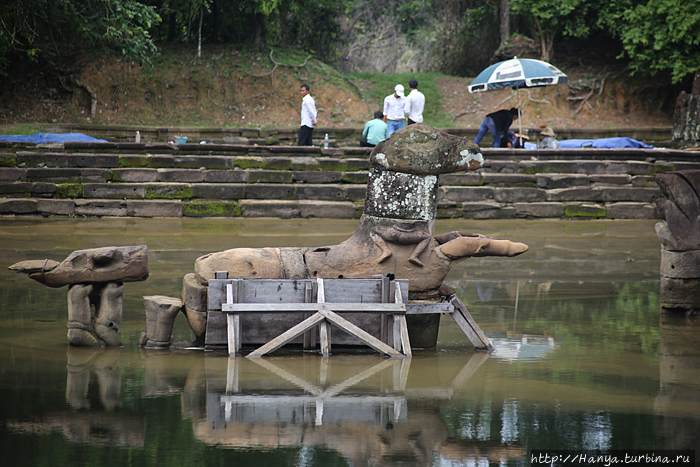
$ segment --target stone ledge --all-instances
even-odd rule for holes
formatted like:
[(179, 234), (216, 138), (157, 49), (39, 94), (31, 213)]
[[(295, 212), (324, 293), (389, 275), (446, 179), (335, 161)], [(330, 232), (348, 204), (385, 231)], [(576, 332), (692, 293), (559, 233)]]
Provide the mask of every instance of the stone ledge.
[(183, 202), (180, 200), (159, 200), (155, 201), (147, 200), (127, 200), (127, 216), (132, 217), (183, 217)]
[[(99, 217), (231, 217), (327, 218), (348, 219), (359, 218), (363, 211), (363, 199), (351, 200), (319, 200), (225, 199), (207, 198), (184, 200), (96, 199), (50, 199), (0, 198), (0, 215), (80, 216)], [(628, 202), (610, 203), (568, 202), (530, 202), (500, 203), (492, 200), (461, 202), (439, 201), (438, 206), (439, 218), (491, 219), (537, 218), (542, 219), (594, 219), (598, 218), (619, 219), (659, 219), (660, 215), (653, 203)]]

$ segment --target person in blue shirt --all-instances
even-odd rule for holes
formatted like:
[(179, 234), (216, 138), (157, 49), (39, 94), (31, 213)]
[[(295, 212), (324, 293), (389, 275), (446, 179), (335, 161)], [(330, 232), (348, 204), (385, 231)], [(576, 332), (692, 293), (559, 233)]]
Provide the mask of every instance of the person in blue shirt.
[(365, 147), (375, 147), (377, 144), (385, 139), (387, 125), (383, 120), (384, 115), (382, 111), (376, 111), (374, 114), (374, 119), (367, 122), (363, 130), (360, 142), (360, 146)]

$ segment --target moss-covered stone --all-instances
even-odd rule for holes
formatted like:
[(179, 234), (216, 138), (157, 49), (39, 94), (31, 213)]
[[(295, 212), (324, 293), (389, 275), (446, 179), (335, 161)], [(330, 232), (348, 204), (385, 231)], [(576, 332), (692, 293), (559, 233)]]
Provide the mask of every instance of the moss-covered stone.
[(438, 205), (436, 217), (438, 219), (451, 219), (460, 218), (464, 215), (464, 211), (461, 206), (451, 205)]
[(659, 164), (655, 164), (653, 170), (653, 175), (657, 175), (658, 174), (671, 172), (676, 170), (675, 166), (671, 164), (666, 165), (666, 164), (661, 165)]
[(145, 155), (120, 155), (118, 164), (120, 168), (144, 168), (149, 166), (149, 157)]
[(17, 162), (15, 156), (13, 155), (7, 154), (4, 154), (0, 155), (0, 167), (15, 167)]
[(82, 184), (74, 183), (61, 183), (56, 186), (56, 191), (54, 197), (61, 199), (67, 199), (82, 198), (83, 194), (83, 188)]
[(529, 175), (535, 175), (539, 173), (546, 173), (538, 167), (534, 166), (528, 166), (521, 170), (521, 173)]
[(607, 215), (607, 210), (603, 207), (596, 205), (566, 205), (564, 211), (564, 217), (571, 218), (605, 218)]
[(365, 184), (368, 182), (369, 174), (368, 172), (343, 172), (341, 180), (343, 183), (358, 184)]
[(263, 168), (263, 158), (259, 157), (245, 156), (237, 156), (234, 160), (234, 167), (245, 169), (254, 168)]
[(344, 160), (332, 158), (320, 158), (319, 163), (320, 169), (324, 171), (332, 171), (343, 172), (347, 171), (347, 165)]
[(242, 216), (242, 208), (238, 203), (230, 202), (196, 201), (188, 201), (183, 204), (183, 216), (188, 217), (238, 217)]
[(266, 157), (263, 161), (263, 168), (270, 170), (275, 170), (280, 171), (291, 170), (292, 166), (291, 158), (287, 157)]

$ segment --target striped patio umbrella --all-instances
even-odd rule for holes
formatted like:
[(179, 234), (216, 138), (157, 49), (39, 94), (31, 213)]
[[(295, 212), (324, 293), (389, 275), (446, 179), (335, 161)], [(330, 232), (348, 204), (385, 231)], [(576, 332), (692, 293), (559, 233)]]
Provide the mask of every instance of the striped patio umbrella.
[[(482, 92), (507, 88), (518, 90), (522, 88), (538, 87), (563, 83), (568, 83), (568, 76), (554, 66), (544, 61), (533, 59), (520, 59), (516, 57), (512, 59), (500, 62), (486, 68), (476, 77), (468, 87), (470, 93)], [(522, 134), (522, 121), (519, 114), (520, 134)], [(520, 112), (519, 97), (518, 93), (518, 108)]]

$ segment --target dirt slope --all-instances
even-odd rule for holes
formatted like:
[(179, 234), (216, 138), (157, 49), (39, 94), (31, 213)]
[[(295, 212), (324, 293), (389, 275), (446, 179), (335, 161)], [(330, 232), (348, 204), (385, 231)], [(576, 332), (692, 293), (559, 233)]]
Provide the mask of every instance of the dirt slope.
[[(189, 53), (170, 51), (161, 55), (154, 68), (140, 67), (130, 62), (105, 57), (84, 63), (76, 81), (71, 85), (43, 77), (30, 67), (18, 67), (16, 77), (6, 79), (0, 92), (0, 125), (23, 123), (82, 123), (157, 126), (218, 126), (294, 128), (299, 126), (299, 83), (313, 79), (313, 92), (319, 112), (319, 125), (323, 127), (360, 127), (372, 115), (375, 105), (358, 96), (358, 88), (324, 64), (301, 56), (288, 57), (286, 66), (275, 56), (272, 63), (264, 54), (245, 54), (231, 48), (217, 47), (205, 49), (205, 59), (198, 59)], [(468, 94), (469, 78), (439, 77), (437, 82), (442, 98), (441, 112), (451, 127), (477, 128), (486, 113), (520, 104), (523, 111), (523, 127), (534, 128), (547, 125), (557, 128), (585, 127), (596, 128), (671, 126), (675, 95), (661, 92), (658, 87), (644, 91), (619, 74), (613, 75), (570, 66), (566, 71), (570, 79), (569, 84), (513, 92), (506, 90), (475, 94)], [(93, 90), (97, 100), (95, 116), (90, 114), (91, 100), (87, 88)]]

